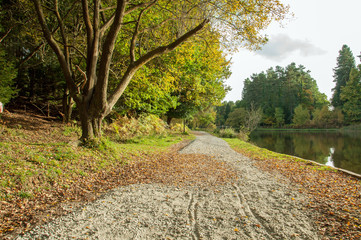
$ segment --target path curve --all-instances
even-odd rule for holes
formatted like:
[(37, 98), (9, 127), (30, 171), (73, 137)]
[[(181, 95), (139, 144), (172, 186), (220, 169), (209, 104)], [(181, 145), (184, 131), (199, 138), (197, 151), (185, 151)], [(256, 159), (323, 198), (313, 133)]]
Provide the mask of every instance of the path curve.
[(121, 187), (107, 193), (99, 199), (80, 208), (45, 225), (36, 228), (17, 239), (319, 239), (316, 228), (310, 219), (311, 213), (305, 207), (305, 197), (294, 191), (288, 186), (286, 181), (279, 176), (274, 176), (259, 170), (253, 166), (251, 160), (232, 150), (225, 141), (205, 133), (197, 134), (197, 139), (179, 152), (182, 153), (197, 153), (211, 155), (232, 165), (239, 173), (239, 180), (215, 188), (203, 187), (179, 187), (156, 184), (138, 184)]

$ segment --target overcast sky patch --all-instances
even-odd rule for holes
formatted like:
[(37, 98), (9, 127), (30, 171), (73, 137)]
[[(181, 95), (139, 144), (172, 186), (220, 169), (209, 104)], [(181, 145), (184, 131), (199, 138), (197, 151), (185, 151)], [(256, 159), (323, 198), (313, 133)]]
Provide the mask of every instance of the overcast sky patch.
[(314, 45), (307, 40), (291, 39), (288, 35), (284, 34), (279, 34), (277, 35), (273, 35), (269, 37), (269, 42), (264, 46), (263, 46), (262, 50), (256, 52), (257, 54), (272, 60), (278, 60), (276, 61), (282, 60), (293, 54), (297, 52), (302, 56), (310, 56), (321, 55), (326, 53), (326, 51)]

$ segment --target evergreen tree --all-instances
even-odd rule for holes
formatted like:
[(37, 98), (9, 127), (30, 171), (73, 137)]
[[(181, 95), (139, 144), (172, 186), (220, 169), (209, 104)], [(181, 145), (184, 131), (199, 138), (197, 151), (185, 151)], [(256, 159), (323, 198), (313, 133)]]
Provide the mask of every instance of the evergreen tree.
[(342, 87), (344, 87), (348, 81), (350, 76), (351, 69), (356, 67), (355, 64), (355, 60), (351, 50), (347, 45), (343, 45), (342, 49), (339, 51), (339, 55), (337, 59), (337, 65), (335, 69), (334, 67), (334, 80), (333, 80), (336, 84), (334, 88), (332, 89), (333, 91), (333, 95), (331, 101), (332, 106), (337, 107), (342, 107), (344, 103), (341, 99), (340, 95)]
[(242, 96), (242, 104), (247, 110), (253, 102), (256, 108), (261, 107), (263, 111), (264, 118), (263, 123), (269, 125), (276, 124), (275, 108), (279, 108), (283, 110), (284, 118), (284, 123), (289, 124), (292, 122), (294, 110), (299, 104), (301, 104), (310, 111), (319, 108), (328, 103), (326, 95), (322, 93), (320, 93), (316, 82), (311, 76), (309, 71), (306, 70), (304, 66), (293, 63), (284, 68), (278, 66), (274, 69), (272, 68), (268, 69), (266, 73), (262, 72), (258, 74), (254, 74), (249, 78), (244, 81), (244, 86)]
[(284, 116), (284, 112), (282, 108), (278, 107), (275, 110), (275, 118), (277, 126), (280, 127), (284, 125), (285, 121)]
[(341, 88), (341, 92), (340, 97), (341, 101), (344, 102), (342, 109), (345, 114), (345, 117), (347, 121), (356, 122), (360, 122), (361, 120), (361, 64), (360, 66), (359, 64), (358, 69), (354, 68), (351, 70), (349, 80), (344, 87)]

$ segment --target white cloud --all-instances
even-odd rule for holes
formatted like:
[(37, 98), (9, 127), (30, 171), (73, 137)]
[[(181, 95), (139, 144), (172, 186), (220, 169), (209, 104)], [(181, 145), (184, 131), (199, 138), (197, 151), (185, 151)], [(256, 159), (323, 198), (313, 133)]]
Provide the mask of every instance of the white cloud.
[(269, 38), (269, 42), (264, 46), (263, 46), (262, 50), (256, 52), (256, 54), (263, 56), (272, 60), (280, 60), (284, 59), (298, 51), (300, 55), (305, 57), (310, 56), (321, 55), (326, 53), (326, 51), (314, 45), (308, 41), (304, 40), (292, 39), (288, 35), (284, 34), (277, 34), (279, 35), (274, 35)]

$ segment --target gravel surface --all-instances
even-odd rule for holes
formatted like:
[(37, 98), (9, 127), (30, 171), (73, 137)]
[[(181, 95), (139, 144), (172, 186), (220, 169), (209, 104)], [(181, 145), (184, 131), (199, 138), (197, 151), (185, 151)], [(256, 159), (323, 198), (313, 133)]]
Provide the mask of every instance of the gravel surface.
[(211, 186), (193, 186), (180, 187), (158, 184), (136, 184), (118, 188), (102, 196), (101, 198), (47, 224), (36, 228), (22, 236), (18, 236), (17, 239), (319, 239), (316, 228), (310, 218), (311, 214), (308, 209), (304, 207), (307, 199), (289, 187), (286, 181), (279, 176), (271, 175), (261, 171), (254, 167), (251, 160), (232, 150), (225, 141), (207, 134), (203, 133), (198, 135), (196, 140), (180, 151), (185, 154), (194, 153), (211, 155), (232, 165), (239, 174), (239, 179), (225, 185)]

